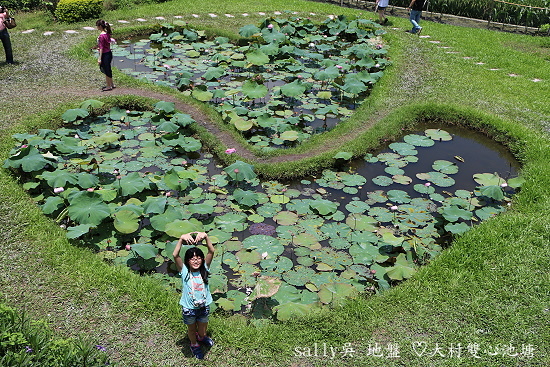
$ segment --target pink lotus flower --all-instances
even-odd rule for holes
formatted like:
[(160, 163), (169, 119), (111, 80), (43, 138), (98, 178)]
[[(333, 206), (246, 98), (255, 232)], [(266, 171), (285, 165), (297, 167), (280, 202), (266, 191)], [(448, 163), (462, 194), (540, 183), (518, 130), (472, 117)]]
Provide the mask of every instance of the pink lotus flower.
[(232, 154), (236, 152), (236, 149), (234, 148), (230, 148), (224, 151), (226, 152), (224, 153), (228, 154)]
[(95, 189), (93, 188), (88, 188), (87, 191), (90, 192), (94, 192)]
[(394, 205), (389, 208), (393, 211), (394, 211), (398, 210), (398, 206)]
[(377, 271), (373, 269), (369, 272), (372, 274), (375, 274), (376, 272)]
[(60, 193), (64, 191), (64, 188), (62, 187), (57, 187), (59, 188), (54, 188), (54, 193)]
[(506, 183), (503, 183), (499, 186), (503, 188), (504, 188), (508, 186), (509, 185), (505, 182)]
[(163, 68), (164, 67), (168, 69), (172, 68), (171, 67), (171, 66), (167, 64), (163, 64)]
[(171, 196), (171, 192), (166, 192), (165, 195), (166, 197), (170, 197)]
[(236, 169), (234, 169), (234, 173), (239, 173), (239, 171), (236, 167)]
[(131, 245), (127, 244), (125, 247), (126, 250), (129, 251), (131, 250)]
[(274, 26), (271, 24), (270, 24), (266, 27), (269, 29), (273, 29)]
[(432, 186), (431, 185), (431, 183), (429, 182), (427, 182), (423, 185), (426, 187)]
[(182, 165), (186, 165), (189, 163), (185, 160), (183, 160), (182, 163)]
[(26, 148), (29, 146), (25, 144), (26, 145), (22, 145), (21, 148), (22, 149)]
[(344, 68), (340, 65), (336, 65), (335, 64), (336, 68), (340, 69)]

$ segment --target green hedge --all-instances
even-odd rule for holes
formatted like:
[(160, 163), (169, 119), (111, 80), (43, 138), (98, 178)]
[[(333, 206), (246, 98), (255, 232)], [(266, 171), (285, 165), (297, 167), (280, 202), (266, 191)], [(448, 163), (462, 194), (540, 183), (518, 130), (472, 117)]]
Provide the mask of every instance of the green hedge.
[(55, 16), (58, 21), (71, 23), (94, 18), (99, 18), (99, 16), (103, 10), (103, 0), (60, 0), (55, 11)]

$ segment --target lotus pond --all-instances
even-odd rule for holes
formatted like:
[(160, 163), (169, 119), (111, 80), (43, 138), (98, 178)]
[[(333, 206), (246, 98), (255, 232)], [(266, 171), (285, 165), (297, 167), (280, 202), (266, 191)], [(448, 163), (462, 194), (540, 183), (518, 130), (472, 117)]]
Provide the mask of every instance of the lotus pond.
[[(437, 128), (430, 128), (414, 133), (405, 133), (402, 141), (390, 143), (380, 154), (367, 154), (363, 160), (350, 162), (351, 154), (344, 152), (337, 153), (338, 168), (294, 182), (261, 181), (251, 165), (241, 161), (222, 167), (192, 134), (193, 118), (175, 111), (173, 103), (159, 102), (149, 111), (133, 111), (114, 108), (100, 114), (92, 112), (103, 106), (101, 101), (87, 100), (80, 108), (68, 110), (62, 117), (67, 123), (57, 130), (42, 129), (36, 134), (18, 134), (13, 137), (19, 142), (3, 165), (13, 170), (44, 212), (67, 230), (67, 236), (76, 244), (93, 248), (107, 261), (158, 277), (169, 289), (178, 290), (181, 281), (175, 276), (171, 255), (177, 239), (183, 233), (193, 230), (208, 231), (218, 249), (212, 265), (211, 287), (217, 307), (232, 312), (246, 312), (258, 319), (274, 316), (283, 321), (294, 313), (341, 302), (357, 293), (381, 290), (412, 276), (420, 265), (427, 263), (439, 253), (449, 237), (466, 231), (475, 223), (489, 218), (506, 209), (510, 197), (522, 183), (512, 164), (486, 149), (482, 154), (472, 147), (478, 143)], [(453, 179), (477, 164), (480, 156), (491, 157), (481, 165), (486, 169), (459, 181)], [(457, 147), (450, 145), (461, 139)]]
[(141, 79), (176, 88), (184, 93), (209, 104), (220, 113), (225, 122), (235, 127), (253, 145), (262, 150), (292, 146), (305, 140), (313, 134), (326, 131), (340, 121), (349, 117), (368, 95), (374, 84), (383, 76), (385, 67), (391, 63), (387, 57), (388, 48), (381, 38), (385, 31), (372, 21), (365, 19), (348, 19), (341, 15), (317, 25), (309, 19), (296, 18), (267, 18), (258, 26), (250, 24), (242, 27), (238, 33), (244, 38), (232, 42), (226, 37), (207, 37), (205, 32), (188, 28), (184, 22), (163, 25), (159, 32), (153, 34), (147, 39), (135, 42), (128, 40), (113, 48), (115, 63), (122, 71)]

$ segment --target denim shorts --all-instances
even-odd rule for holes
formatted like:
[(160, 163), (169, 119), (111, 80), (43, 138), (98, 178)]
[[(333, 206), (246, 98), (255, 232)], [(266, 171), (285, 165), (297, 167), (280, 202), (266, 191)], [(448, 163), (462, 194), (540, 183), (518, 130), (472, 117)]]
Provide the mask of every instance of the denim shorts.
[(191, 325), (197, 322), (206, 323), (209, 321), (209, 317), (210, 310), (209, 305), (201, 308), (195, 309), (190, 309), (182, 307), (182, 315), (184, 324)]

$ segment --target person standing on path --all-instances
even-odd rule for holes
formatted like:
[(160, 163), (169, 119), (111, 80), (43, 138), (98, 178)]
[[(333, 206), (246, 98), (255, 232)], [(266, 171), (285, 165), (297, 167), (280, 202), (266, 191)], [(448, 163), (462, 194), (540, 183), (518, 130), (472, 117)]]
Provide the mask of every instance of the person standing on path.
[[(181, 235), (173, 252), (174, 261), (182, 279), (182, 294), (179, 302), (182, 308), (182, 315), (184, 323), (188, 328), (188, 337), (191, 343), (190, 348), (194, 356), (198, 359), (203, 359), (204, 355), (198, 342), (200, 342), (212, 348), (214, 344), (213, 340), (206, 334), (209, 318), (210, 309), (209, 305), (213, 302), (208, 283), (209, 267), (212, 261), (215, 251), (214, 247), (208, 235), (204, 232), (192, 232)], [(197, 247), (192, 247), (186, 250), (183, 260), (180, 256), (180, 252), (184, 241), (191, 246), (196, 246), (204, 240), (208, 251), (205, 256), (202, 250)]]
[(386, 16), (385, 15), (385, 11), (387, 7), (389, 4), (389, 0), (376, 0), (376, 6), (378, 10), (379, 19), (379, 23), (382, 24), (386, 24), (388, 20)]
[(410, 22), (412, 23), (413, 27), (409, 33), (416, 34), (420, 35), (422, 28), (419, 24), (421, 18), (421, 14), (425, 4), (427, 0), (411, 0), (409, 7), (406, 9), (410, 11)]
[(0, 38), (2, 42), (5, 53), (6, 59), (6, 64), (14, 64), (13, 58), (12, 47), (10, 37), (7, 29), (4, 23), (4, 21), (10, 17), (8, 9), (3, 6), (0, 6)]
[(96, 25), (97, 29), (101, 31), (97, 41), (97, 48), (99, 51), (98, 63), (101, 72), (105, 74), (106, 78), (106, 86), (102, 88), (102, 91), (110, 91), (115, 88), (112, 77), (112, 71), (111, 64), (113, 57), (110, 47), (111, 42), (112, 38), (111, 37), (112, 31), (109, 23), (103, 20), (97, 20)]

